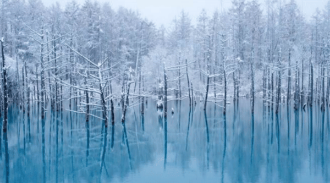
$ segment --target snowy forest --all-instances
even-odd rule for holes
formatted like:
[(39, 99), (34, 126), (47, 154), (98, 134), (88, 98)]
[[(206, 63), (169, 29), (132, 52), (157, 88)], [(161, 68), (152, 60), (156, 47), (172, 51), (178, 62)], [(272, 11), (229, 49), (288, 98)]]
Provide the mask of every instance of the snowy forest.
[[(180, 14), (174, 15), (172, 24), (157, 27), (155, 23), (143, 18), (138, 12), (122, 7), (114, 10), (109, 3), (102, 4), (95, 1), (87, 0), (82, 5), (72, 1), (62, 8), (58, 2), (48, 8), (39, 0), (2, 0), (0, 18), (1, 55), (0, 66), (1, 79), (0, 90), (0, 165), (3, 169), (0, 180), (6, 182), (80, 182), (86, 173), (85, 182), (98, 182), (120, 181), (109, 175), (116, 171), (119, 177), (143, 165), (143, 161), (150, 162), (140, 149), (149, 149), (146, 153), (163, 150), (162, 160), (165, 169), (167, 161), (172, 161), (167, 151), (200, 151), (199, 146), (206, 149), (206, 158), (195, 156), (208, 164), (214, 150), (214, 161), (218, 161), (222, 182), (259, 182), (256, 177), (232, 179), (238, 172), (226, 170), (225, 162), (231, 165), (230, 151), (235, 152), (234, 147), (248, 143), (247, 157), (240, 149), (240, 157), (251, 159), (251, 164), (247, 163), (240, 166), (253, 166), (252, 171), (261, 171), (260, 165), (252, 160), (262, 155), (268, 165), (269, 151), (278, 153), (274, 162), (285, 155), (289, 158), (299, 158), (306, 150), (293, 150), (292, 146), (300, 140), (302, 145), (296, 148), (307, 149), (315, 153), (315, 164), (322, 162), (323, 181), (329, 181), (330, 165), (326, 160), (329, 147), (322, 142), (327, 142), (330, 129), (329, 115), (330, 95), (330, 0), (323, 9), (315, 11), (313, 18), (305, 17), (294, 0), (266, 0), (262, 2), (255, 0), (233, 0), (230, 9), (212, 12), (201, 11), (197, 21), (192, 21), (188, 13), (183, 10)], [(127, 158), (119, 163), (110, 154)], [(299, 157), (290, 157), (289, 152), (301, 152)], [(290, 173), (285, 180), (294, 181), (294, 172)], [(208, 135), (193, 136), (188, 133), (204, 133)], [(238, 113), (249, 117), (237, 120)], [(322, 160), (317, 160), (319, 151), (322, 151)], [(118, 170), (124, 163), (127, 170)], [(273, 166), (282, 166), (279, 162)], [(296, 119), (291, 124), (291, 117)], [(325, 112), (328, 119), (324, 121)], [(31, 164), (32, 168), (24, 169)], [(157, 150), (149, 150), (155, 146)], [(263, 137), (266, 142), (260, 142)]]

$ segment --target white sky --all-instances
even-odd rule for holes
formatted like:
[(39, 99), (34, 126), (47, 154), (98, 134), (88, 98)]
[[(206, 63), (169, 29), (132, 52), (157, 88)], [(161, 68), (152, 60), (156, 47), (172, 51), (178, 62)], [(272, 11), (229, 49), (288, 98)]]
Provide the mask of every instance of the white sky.
[[(186, 11), (190, 16), (193, 23), (195, 22), (200, 13), (202, 9), (206, 10), (209, 16), (217, 9), (221, 9), (222, 6), (225, 10), (231, 7), (231, 0), (90, 0), (93, 1), (97, 1), (101, 3), (108, 2), (115, 10), (122, 6), (134, 10), (138, 10), (143, 17), (148, 19), (154, 22), (157, 26), (164, 25), (167, 27), (171, 23), (175, 16), (179, 15), (182, 10)], [(307, 19), (312, 16), (317, 8), (323, 10), (328, 0), (296, 0), (301, 10)], [(63, 7), (69, 2), (73, 0), (42, 0), (47, 7), (58, 1)], [(75, 0), (78, 4), (83, 4), (86, 0)], [(264, 4), (265, 0), (259, 0), (259, 3)]]

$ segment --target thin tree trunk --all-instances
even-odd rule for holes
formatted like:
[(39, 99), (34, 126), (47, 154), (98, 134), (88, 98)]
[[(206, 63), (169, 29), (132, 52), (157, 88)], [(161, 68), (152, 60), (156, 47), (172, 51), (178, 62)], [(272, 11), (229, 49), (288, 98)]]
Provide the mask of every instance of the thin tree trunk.
[(114, 145), (114, 130), (115, 126), (114, 113), (114, 105), (112, 96), (110, 100), (111, 112), (111, 116), (112, 130), (111, 146), (112, 149)]
[(281, 68), (282, 70), (281, 62), (281, 58), (280, 55), (278, 59), (279, 67), (278, 73), (277, 75), (278, 79), (277, 94), (276, 108), (275, 113), (277, 114), (279, 113), (279, 109), (281, 100)]
[(44, 135), (45, 129), (45, 84), (44, 75), (45, 69), (43, 57), (44, 47), (44, 31), (42, 26), (41, 39), (41, 48), (40, 52), (41, 54), (40, 58), (41, 70), (41, 77), (40, 75), (41, 81), (41, 111), (42, 129), (42, 151), (43, 169), (43, 182), (46, 182), (46, 174), (45, 155), (45, 133)]
[(206, 91), (204, 105), (204, 112), (206, 109), (208, 97), (209, 87), (209, 82), (210, 78), (211, 77), (207, 76)]
[(304, 94), (305, 96), (304, 91), (304, 63), (303, 65), (304, 61), (305, 60), (302, 60), (301, 65), (301, 107), (305, 106), (304, 105), (305, 99), (305, 97)]
[(271, 109), (273, 112), (274, 108), (275, 99), (274, 94), (274, 87), (275, 89), (274, 84), (274, 71), (272, 71), (271, 76)]
[(185, 60), (186, 64), (186, 75), (187, 79), (188, 89), (189, 102), (189, 106), (192, 106), (192, 101), (190, 91), (190, 83), (189, 79), (188, 68), (187, 59)]
[(225, 115), (226, 114), (226, 110), (227, 98), (227, 79), (225, 67), (223, 67), (224, 77), (223, 75), (224, 79), (224, 82), (223, 80), (224, 84), (224, 95), (223, 110), (223, 114)]
[(8, 117), (8, 99), (7, 80), (7, 67), (5, 63), (4, 48), (4, 44), (3, 40), (0, 41), (1, 45), (2, 61), (3, 82), (2, 86), (3, 92), (3, 105), (4, 105), (3, 109), (4, 113), (3, 122), (3, 138), (5, 145), (5, 169), (6, 183), (9, 183), (9, 156), (7, 131)]
[(179, 91), (179, 95), (180, 101), (182, 96), (181, 91), (181, 67), (180, 69), (181, 66), (180, 65), (181, 63), (179, 58), (179, 64), (178, 68), (179, 66), (178, 75), (178, 85), (179, 89), (178, 93)]
[(254, 112), (255, 98), (254, 94), (255, 96), (254, 92), (255, 94), (254, 87), (255, 87), (254, 84), (255, 86), (254, 79), (254, 70), (252, 60), (251, 63), (251, 67), (250, 65), (251, 69), (251, 111), (253, 115)]
[(330, 103), (329, 102), (329, 98), (330, 88), (330, 81), (329, 72), (329, 68), (327, 68), (327, 83), (326, 98), (326, 104)]
[(313, 104), (313, 79), (314, 81), (313, 74), (313, 64), (311, 61), (310, 66), (310, 102), (309, 103), (311, 107)]
[(287, 92), (287, 105), (289, 105), (291, 93), (291, 50), (289, 50), (289, 64), (288, 73), (288, 77)]
[(322, 84), (321, 82), (322, 88), (322, 94), (321, 101), (322, 99), (321, 109), (324, 113), (325, 109), (325, 67), (323, 62), (322, 67), (321, 74)]
[(164, 168), (166, 167), (167, 157), (167, 77), (165, 65), (164, 63), (164, 98), (163, 96), (164, 103), (164, 107), (163, 111), (164, 117)]

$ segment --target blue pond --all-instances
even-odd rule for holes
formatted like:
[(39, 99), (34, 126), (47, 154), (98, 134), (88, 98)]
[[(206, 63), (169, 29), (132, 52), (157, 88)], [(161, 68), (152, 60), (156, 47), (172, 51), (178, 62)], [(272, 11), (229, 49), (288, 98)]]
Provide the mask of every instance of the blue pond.
[[(205, 114), (202, 102), (198, 102), (191, 110), (187, 101), (170, 101), (168, 108), (167, 126), (166, 130), (162, 112), (156, 110), (156, 101), (148, 99), (144, 116), (141, 116), (139, 106), (132, 106), (128, 109), (126, 119), (126, 136), (120, 120), (122, 114), (120, 106), (116, 105), (114, 130), (110, 122), (106, 134), (100, 119), (94, 116), (101, 116), (99, 111), (94, 111), (88, 126), (85, 122), (85, 115), (67, 111), (56, 113), (48, 110), (43, 131), (39, 111), (35, 107), (31, 109), (31, 120), (16, 107), (12, 106), (9, 110), (8, 144), (9, 148), (9, 182), (43, 182), (43, 178), (48, 182), (105, 182), (118, 183), (191, 182), (248, 182), (252, 183), (263, 182), (330, 182), (329, 145), (330, 119), (328, 107), (323, 113), (317, 103), (311, 108), (301, 109), (294, 111), (292, 106), (281, 104), (281, 109), (279, 114), (272, 113), (270, 107), (264, 105), (261, 100), (257, 100), (255, 108), (255, 114), (251, 116), (250, 101), (242, 98), (237, 106), (229, 103), (225, 117), (222, 112), (222, 108), (212, 103), (208, 103), (208, 107)], [(0, 165), (0, 182), (5, 182), (4, 142), (2, 143)]]

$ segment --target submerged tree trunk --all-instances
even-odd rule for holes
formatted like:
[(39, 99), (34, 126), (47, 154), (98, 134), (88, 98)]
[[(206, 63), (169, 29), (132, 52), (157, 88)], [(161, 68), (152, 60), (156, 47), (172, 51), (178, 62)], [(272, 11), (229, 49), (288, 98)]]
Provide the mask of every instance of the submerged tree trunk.
[(40, 75), (41, 79), (41, 118), (44, 119), (45, 119), (45, 83), (44, 76), (45, 68), (43, 55), (44, 49), (44, 42), (43, 44), (44, 40), (43, 41), (44, 37), (44, 35), (43, 28), (42, 26), (41, 41), (42, 39), (41, 45), (41, 49), (40, 53), (41, 53), (40, 59), (41, 69), (41, 77)]
[(28, 84), (28, 72), (26, 64), (25, 65), (25, 72), (26, 78), (25, 76), (26, 80), (26, 88), (27, 92), (26, 90), (27, 96), (27, 110), (28, 126), (28, 139), (30, 143), (31, 138), (30, 119), (30, 111), (31, 107), (30, 104), (31, 106), (30, 101), (30, 88)]
[(255, 88), (254, 84), (255, 86), (254, 79), (254, 70), (252, 60), (250, 64), (251, 70), (251, 112), (254, 113), (255, 97), (255, 91), (253, 90), (255, 90), (254, 86)]
[(85, 92), (86, 102), (86, 111), (85, 118), (87, 134), (87, 141), (86, 158), (86, 168), (88, 165), (88, 161), (89, 151), (89, 147), (90, 141), (89, 143), (90, 135), (90, 126), (89, 122), (90, 110), (89, 94), (87, 90), (87, 79), (85, 76), (84, 81), (84, 83), (86, 88)]
[(122, 109), (123, 110), (122, 112), (122, 116), (121, 121), (123, 128), (123, 138), (125, 139), (123, 139), (126, 144), (130, 163), (130, 168), (132, 168), (131, 161), (130, 147), (129, 146), (127, 134), (125, 121), (126, 117), (127, 108), (129, 104), (129, 97), (130, 87), (131, 83), (128, 83), (127, 86), (126, 96), (124, 100), (124, 105)]
[(164, 95), (163, 100), (164, 106), (164, 110), (163, 115), (164, 113), (164, 118), (168, 117), (167, 116), (167, 76), (165, 66), (164, 67)]
[(114, 107), (113, 98), (111, 97), (110, 101), (111, 115), (112, 132), (111, 143), (111, 148), (113, 148), (114, 144), (114, 130), (115, 126), (114, 111)]
[(102, 111), (102, 116), (103, 122), (105, 126), (106, 130), (108, 126), (108, 122), (107, 111), (105, 99), (103, 87), (102, 86), (100, 82), (100, 93), (101, 91), (100, 95), (101, 99)]
[(4, 111), (3, 120), (3, 137), (5, 148), (5, 169), (6, 183), (10, 182), (9, 181), (9, 161), (8, 138), (7, 134), (8, 116), (8, 98), (7, 79), (7, 67), (5, 63), (4, 49), (4, 45), (3, 37), (1, 41), (0, 40), (1, 45), (2, 61), (2, 74), (3, 82), (2, 86), (3, 92), (3, 113)]
[(164, 105), (163, 113), (164, 117), (164, 125), (163, 123), (164, 127), (164, 168), (166, 167), (167, 157), (167, 77), (165, 65), (164, 63), (164, 98), (163, 96), (164, 103), (163, 101)]
[(42, 26), (41, 39), (41, 48), (40, 52), (41, 54), (40, 56), (41, 72), (40, 76), (41, 80), (41, 102), (41, 112), (42, 130), (42, 155), (43, 167), (43, 182), (46, 182), (46, 174), (45, 155), (45, 116), (45, 84), (44, 75), (45, 69), (43, 57), (44, 47), (44, 31)]

